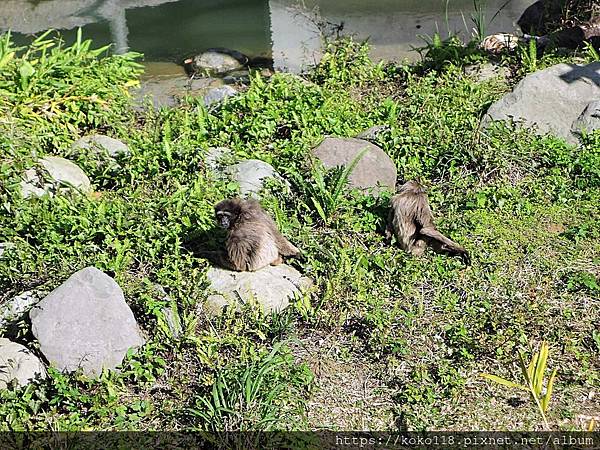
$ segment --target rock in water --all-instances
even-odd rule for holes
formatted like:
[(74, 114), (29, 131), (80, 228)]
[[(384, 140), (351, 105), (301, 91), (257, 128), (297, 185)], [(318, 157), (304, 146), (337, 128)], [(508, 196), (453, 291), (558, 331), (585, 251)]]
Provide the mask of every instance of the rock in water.
[(216, 293), (209, 296), (204, 308), (210, 315), (219, 315), (226, 306), (233, 306), (238, 307), (242, 304), (255, 302), (262, 306), (264, 312), (280, 311), (286, 308), (293, 297), (311, 284), (311, 280), (301, 275), (296, 269), (284, 264), (274, 266), (268, 266), (255, 272), (238, 272), (217, 268), (209, 269), (207, 277), (211, 284), (210, 289)]
[(588, 133), (588, 134), (600, 129), (600, 99), (589, 103), (579, 117), (573, 122), (572, 131), (575, 135), (580, 136), (584, 133)]
[(483, 127), (489, 127), (493, 120), (514, 120), (528, 127), (535, 126), (540, 133), (550, 133), (563, 138), (572, 144), (578, 141), (571, 132), (572, 125), (591, 100), (600, 98), (600, 62), (595, 62), (584, 66), (572, 64), (559, 64), (543, 70), (528, 75), (516, 85), (513, 91), (491, 105), (482, 122)]
[(72, 144), (71, 151), (73, 153), (78, 153), (82, 150), (91, 150), (97, 152), (106, 152), (111, 157), (116, 157), (120, 155), (129, 155), (130, 153), (128, 146), (121, 141), (105, 135), (96, 134), (82, 137)]
[(206, 106), (221, 102), (227, 98), (237, 95), (237, 90), (232, 87), (228, 85), (219, 87), (213, 88), (208, 91), (204, 97), (203, 101)]
[(21, 345), (4, 338), (0, 338), (0, 389), (4, 389), (15, 379), (18, 386), (24, 386), (36, 378), (45, 378), (46, 372), (42, 362), (25, 347)]
[(396, 166), (389, 156), (379, 147), (365, 140), (353, 138), (338, 138), (328, 137), (312, 151), (313, 155), (320, 160), (325, 168), (332, 168), (338, 166), (349, 166), (356, 157), (363, 149), (368, 149), (349, 176), (349, 185), (354, 188), (371, 189), (376, 196), (382, 188), (394, 191), (397, 178)]
[(273, 179), (284, 180), (269, 163), (258, 160), (246, 160), (227, 168), (226, 171), (240, 186), (240, 192), (242, 196), (258, 194), (263, 187), (266, 179)]
[(212, 48), (195, 57), (193, 61), (194, 66), (197, 70), (204, 71), (211, 73), (220, 74), (225, 73), (242, 68), (248, 61), (248, 57), (239, 52), (233, 50), (222, 48)]
[(91, 191), (91, 183), (88, 177), (79, 166), (68, 160), (63, 158), (51, 156), (47, 156), (37, 161), (45, 173), (41, 178), (35, 169), (30, 169), (25, 172), (21, 186), (21, 190), (23, 197), (41, 196), (45, 194), (51, 194), (60, 190), (71, 190), (76, 189), (83, 193), (87, 193)]
[(132, 312), (126, 303), (121, 288), (112, 278), (94, 267), (88, 267), (77, 272), (42, 300), (30, 312), (33, 333), (39, 342), (42, 353), (51, 364), (64, 371), (73, 371), (81, 367), (87, 376), (98, 376), (104, 368), (113, 369), (121, 363), (128, 349), (141, 346), (144, 342)]

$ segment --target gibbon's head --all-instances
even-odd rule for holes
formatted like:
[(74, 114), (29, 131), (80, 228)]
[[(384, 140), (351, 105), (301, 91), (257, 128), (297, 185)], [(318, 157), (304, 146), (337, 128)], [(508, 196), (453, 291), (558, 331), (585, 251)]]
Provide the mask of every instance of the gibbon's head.
[(397, 187), (396, 191), (398, 192), (396, 193), (413, 193), (418, 194), (425, 193), (425, 190), (423, 186), (418, 182), (414, 180), (410, 180), (402, 185)]
[(235, 223), (239, 216), (241, 211), (241, 200), (237, 199), (228, 199), (220, 202), (215, 206), (215, 218), (218, 224), (221, 228), (228, 229)]

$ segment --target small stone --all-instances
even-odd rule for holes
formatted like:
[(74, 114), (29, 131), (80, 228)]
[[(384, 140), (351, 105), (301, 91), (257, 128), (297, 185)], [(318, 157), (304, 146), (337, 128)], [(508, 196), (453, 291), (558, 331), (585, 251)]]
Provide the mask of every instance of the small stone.
[(356, 138), (371, 141), (375, 141), (380, 133), (390, 130), (389, 125), (376, 125), (365, 130), (356, 136)]
[(4, 253), (16, 248), (16, 245), (14, 243), (8, 242), (0, 242), (0, 259), (4, 254)]
[(74, 371), (81, 367), (87, 376), (98, 376), (103, 368), (113, 369), (120, 365), (128, 350), (143, 345), (144, 341), (131, 310), (125, 301), (122, 290), (112, 278), (94, 267), (88, 267), (77, 272), (38, 303), (29, 313), (32, 324), (32, 332), (39, 342), (41, 351), (48, 361), (54, 366), (63, 371)]
[(241, 84), (245, 85), (249, 84), (250, 80), (250, 74), (248, 70), (240, 70), (234, 71), (230, 73), (222, 79), (225, 84)]
[(210, 283), (210, 290), (216, 292), (207, 298), (204, 310), (212, 315), (219, 315), (225, 307), (233, 307), (238, 308), (243, 304), (254, 302), (258, 303), (264, 312), (281, 311), (289, 306), (290, 300), (299, 294), (311, 284), (310, 280), (302, 275), (294, 268), (284, 264), (274, 266), (268, 266), (254, 272), (238, 272), (217, 268), (208, 269), (207, 277)]
[(42, 379), (46, 377), (46, 372), (43, 363), (25, 347), (19, 344), (4, 338), (0, 338), (0, 389), (6, 389), (11, 382), (16, 382), (16, 386), (24, 386), (36, 379)]
[(254, 160), (246, 160), (227, 168), (227, 173), (239, 184), (241, 196), (258, 194), (262, 190), (267, 179), (274, 179), (284, 181), (283, 179), (270, 164), (263, 161)]
[(204, 71), (211, 73), (220, 74), (230, 72), (242, 68), (248, 61), (248, 57), (237, 51), (223, 48), (212, 48), (195, 57), (193, 60), (193, 64), (197, 70)]
[(21, 191), (24, 198), (35, 196), (39, 197), (46, 194), (50, 195), (58, 191), (71, 191), (76, 190), (83, 193), (87, 193), (91, 192), (91, 183), (88, 177), (79, 166), (68, 160), (63, 158), (52, 156), (47, 156), (38, 160), (39, 165), (43, 172), (42, 178), (35, 169), (30, 169), (25, 172), (21, 184)]
[(328, 169), (340, 166), (348, 167), (362, 150), (367, 150), (353, 170), (348, 179), (350, 187), (366, 190), (371, 189), (374, 195), (378, 195), (382, 188), (394, 192), (397, 178), (397, 172), (395, 164), (387, 154), (379, 147), (372, 143), (365, 140), (353, 138), (342, 138), (326, 137), (321, 144), (312, 150), (313, 155)]
[(585, 133), (588, 134), (600, 129), (600, 100), (596, 100), (589, 103), (578, 118), (574, 122), (571, 129), (572, 133), (577, 136), (581, 136)]
[(14, 297), (1, 305), (0, 306), (0, 328), (10, 323), (17, 321), (37, 303), (40, 301), (41, 295), (36, 291), (26, 291)]
[(207, 106), (224, 101), (226, 98), (234, 96), (238, 93), (236, 89), (228, 85), (219, 87), (213, 88), (208, 91), (204, 97), (204, 104)]
[(116, 157), (120, 155), (129, 155), (130, 153), (128, 146), (121, 141), (105, 135), (98, 134), (92, 135), (85, 136), (77, 140), (71, 147), (71, 152), (75, 154), (80, 153), (81, 150), (93, 150), (97, 152), (106, 152), (111, 157)]
[(469, 65), (464, 68), (465, 74), (475, 79), (476, 81), (481, 83), (484, 82), (499, 78), (504, 79), (508, 78), (509, 72), (506, 67), (491, 63), (486, 63), (484, 64), (477, 64)]
[(519, 38), (514, 35), (506, 33), (499, 33), (492, 35), (486, 36), (480, 44), (479, 47), (483, 50), (488, 52), (492, 54), (499, 54), (504, 52), (513, 51), (518, 46), (519, 42)]

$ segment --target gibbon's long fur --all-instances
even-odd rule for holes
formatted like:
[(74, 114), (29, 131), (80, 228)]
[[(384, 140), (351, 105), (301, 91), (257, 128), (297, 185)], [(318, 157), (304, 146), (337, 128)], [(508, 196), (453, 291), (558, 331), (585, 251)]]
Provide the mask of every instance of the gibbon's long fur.
[(392, 197), (387, 226), (386, 234), (388, 238), (394, 233), (402, 249), (414, 255), (422, 255), (427, 245), (431, 246), (436, 252), (461, 257), (466, 264), (470, 263), (469, 255), (463, 247), (440, 233), (435, 227), (432, 214), (425, 189), (417, 181), (409, 181), (398, 189), (398, 193)]
[(266, 266), (282, 264), (284, 256), (296, 256), (301, 252), (281, 234), (272, 218), (267, 214), (256, 200), (234, 198), (221, 201), (215, 207), (215, 215), (217, 222), (222, 228), (227, 229), (226, 250), (226, 257), (221, 262), (226, 268), (238, 271), (255, 271)]

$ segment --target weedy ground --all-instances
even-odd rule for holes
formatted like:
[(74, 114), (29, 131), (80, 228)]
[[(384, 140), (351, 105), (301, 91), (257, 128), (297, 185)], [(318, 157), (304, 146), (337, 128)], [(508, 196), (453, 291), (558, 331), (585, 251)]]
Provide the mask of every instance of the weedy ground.
[[(23, 388), (0, 391), (0, 429), (23, 430), (126, 429), (407, 429), (418, 430), (541, 429), (542, 423), (530, 399), (479, 377), (483, 371), (519, 382), (518, 351), (533, 352), (542, 340), (550, 342), (549, 368), (559, 368), (548, 419), (554, 428), (583, 429), (581, 417), (599, 415), (600, 287), (600, 134), (587, 136), (579, 149), (558, 139), (500, 125), (485, 131), (478, 126), (485, 109), (528, 72), (520, 52), (499, 62), (511, 69), (511, 79), (480, 82), (464, 73), (463, 64), (487, 60), (473, 48), (447, 42), (431, 47), (421, 63), (410, 65), (373, 64), (365, 46), (345, 39), (330, 44), (322, 62), (302, 77), (279, 72), (267, 80), (256, 74), (246, 92), (209, 111), (193, 97), (176, 109), (134, 111), (129, 90), (136, 85), (141, 69), (135, 55), (107, 56), (106, 49), (92, 50), (88, 41), (64, 48), (56, 38), (42, 37), (27, 49), (16, 49), (6, 35), (0, 41), (0, 240), (17, 244), (3, 255), (0, 266), (0, 303), (28, 289), (51, 290), (76, 271), (92, 264), (116, 278), (147, 337), (147, 344), (127, 358), (119, 372), (105, 373), (97, 380), (50, 371), (50, 377)], [(285, 235), (303, 250), (303, 257), (291, 264), (315, 280), (315, 289), (281, 314), (265, 315), (251, 307), (216, 318), (205, 316), (201, 307), (207, 295), (207, 262), (194, 252), (195, 245), (213, 240), (212, 205), (235, 192), (235, 186), (220, 180), (204, 164), (208, 146), (229, 146), (239, 158), (265, 159), (292, 182), (290, 193), (272, 185), (262, 199)], [(330, 188), (337, 174), (317, 174), (307, 161), (308, 151), (326, 135), (353, 136), (372, 125), (389, 125), (376, 141), (396, 162), (400, 180), (418, 178), (426, 185), (439, 228), (471, 252), (472, 265), (431, 253), (417, 259), (384, 242), (383, 231), (389, 194), (378, 198), (346, 190), (332, 199)], [(90, 155), (79, 155), (77, 161), (94, 183), (95, 195), (21, 199), (19, 192), (20, 174), (40, 155), (65, 155), (76, 138), (97, 131), (126, 141), (132, 154), (109, 166)], [(172, 307), (183, 327), (175, 337), (166, 323), (162, 308)], [(592, 56), (556, 57), (548, 53), (535, 64), (540, 69), (561, 59), (581, 62)], [(24, 321), (11, 337), (24, 342), (32, 338)]]

